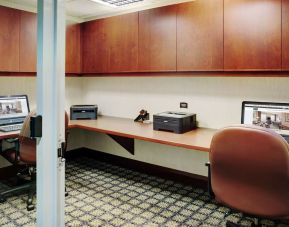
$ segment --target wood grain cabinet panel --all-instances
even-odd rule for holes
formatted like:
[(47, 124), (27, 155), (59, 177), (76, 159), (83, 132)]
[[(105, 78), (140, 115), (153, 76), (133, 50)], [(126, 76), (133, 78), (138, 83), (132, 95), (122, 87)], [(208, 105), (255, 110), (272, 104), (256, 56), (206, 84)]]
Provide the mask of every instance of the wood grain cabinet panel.
[(288, 71), (289, 69), (289, 0), (283, 0), (282, 3), (282, 43), (282, 69), (286, 71)]
[(137, 71), (138, 61), (138, 13), (132, 13), (128, 14), (114, 17), (107, 19), (106, 33), (107, 35), (109, 46), (109, 72), (133, 72)]
[(82, 41), (83, 55), (83, 73), (103, 73), (126, 72), (133, 72), (137, 71), (138, 61), (138, 13), (131, 13), (124, 15), (118, 16), (87, 22), (83, 24), (83, 37)]
[(37, 14), (23, 11), (21, 11), (20, 16), (20, 61), (19, 59), (20, 65), (20, 72), (36, 72), (37, 52)]
[(176, 71), (176, 14), (177, 6), (168, 6), (166, 7), (157, 8), (139, 12), (139, 67), (139, 71)]
[(20, 11), (0, 6), (0, 71), (9, 72), (19, 72), (19, 39), (20, 17)]
[(281, 70), (281, 0), (224, 0), (224, 60), (225, 70)]
[(104, 25), (105, 25), (105, 20), (96, 20), (89, 22), (83, 23), (82, 32), (83, 30), (82, 37), (83, 37), (82, 42), (82, 71), (86, 73), (95, 73), (104, 72), (108, 71), (108, 63), (109, 57), (108, 59), (109, 54), (107, 46), (107, 42)]
[(68, 24), (66, 27), (66, 59), (65, 72), (68, 73), (81, 73), (81, 28), (80, 24)]
[[(37, 54), (37, 14), (23, 11), (21, 11), (20, 16), (20, 72), (36, 72)], [(80, 61), (80, 24), (75, 24), (66, 26), (66, 68), (65, 73), (80, 73), (81, 62)]]
[(223, 51), (223, 0), (197, 0), (192, 2), (180, 4), (178, 5), (177, 18), (177, 71), (197, 71), (201, 70), (205, 71), (224, 70)]

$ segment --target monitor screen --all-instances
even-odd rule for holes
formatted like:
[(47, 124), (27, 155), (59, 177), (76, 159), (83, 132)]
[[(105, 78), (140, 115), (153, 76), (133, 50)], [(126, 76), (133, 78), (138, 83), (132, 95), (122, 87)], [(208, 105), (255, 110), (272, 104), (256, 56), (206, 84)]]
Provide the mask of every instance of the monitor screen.
[(241, 123), (244, 124), (255, 125), (272, 129), (278, 133), (282, 135), (289, 135), (289, 103), (280, 103), (258, 102), (254, 102), (244, 101), (242, 104), (242, 116)]
[(19, 95), (15, 96), (0, 96), (0, 125), (5, 125), (9, 124), (22, 123), (29, 112), (29, 106), (28, 99), (26, 95)]

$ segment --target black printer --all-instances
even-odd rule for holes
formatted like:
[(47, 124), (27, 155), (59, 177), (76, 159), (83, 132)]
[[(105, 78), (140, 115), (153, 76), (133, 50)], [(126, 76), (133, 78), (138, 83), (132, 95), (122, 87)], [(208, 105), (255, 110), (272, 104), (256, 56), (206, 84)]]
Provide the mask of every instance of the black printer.
[(89, 119), (97, 119), (97, 115), (98, 107), (97, 105), (74, 105), (70, 107), (70, 119), (72, 120)]
[(166, 111), (168, 112), (165, 112), (153, 115), (153, 129), (156, 130), (170, 131), (176, 133), (180, 134), (183, 133), (190, 131), (196, 128), (196, 114), (190, 113)]

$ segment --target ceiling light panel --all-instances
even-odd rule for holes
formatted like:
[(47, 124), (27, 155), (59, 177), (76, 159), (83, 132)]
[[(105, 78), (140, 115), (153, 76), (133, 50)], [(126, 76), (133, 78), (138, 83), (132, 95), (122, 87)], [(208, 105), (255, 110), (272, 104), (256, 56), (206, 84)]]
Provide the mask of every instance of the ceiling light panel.
[(111, 4), (118, 6), (121, 6), (131, 4), (138, 2), (142, 2), (144, 0), (103, 0), (103, 1), (108, 3)]
[(103, 4), (112, 6), (117, 7), (129, 5), (140, 2), (145, 1), (143, 0), (91, 0), (97, 2), (98, 2)]

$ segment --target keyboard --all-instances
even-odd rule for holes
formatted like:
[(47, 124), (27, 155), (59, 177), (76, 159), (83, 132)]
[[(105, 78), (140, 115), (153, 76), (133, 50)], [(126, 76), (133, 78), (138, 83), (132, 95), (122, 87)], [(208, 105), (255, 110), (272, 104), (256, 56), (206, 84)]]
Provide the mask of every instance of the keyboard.
[(17, 124), (15, 125), (10, 125), (0, 126), (0, 131), (5, 132), (17, 131), (21, 129), (22, 128), (22, 124)]

